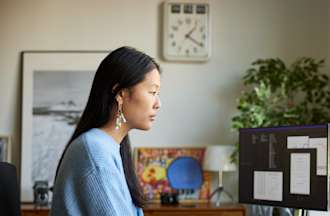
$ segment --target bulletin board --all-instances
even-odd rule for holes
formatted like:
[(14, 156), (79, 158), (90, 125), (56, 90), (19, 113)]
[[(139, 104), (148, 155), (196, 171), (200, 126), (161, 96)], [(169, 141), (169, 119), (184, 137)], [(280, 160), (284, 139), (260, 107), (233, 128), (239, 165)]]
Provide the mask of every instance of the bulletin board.
[(328, 210), (328, 188), (329, 190), (328, 168), (329, 124), (323, 124), (321, 125), (287, 126), (281, 127), (257, 128), (248, 128), (240, 129), (239, 134), (239, 202), (251, 204), (280, 206), (285, 207), (316, 210)]

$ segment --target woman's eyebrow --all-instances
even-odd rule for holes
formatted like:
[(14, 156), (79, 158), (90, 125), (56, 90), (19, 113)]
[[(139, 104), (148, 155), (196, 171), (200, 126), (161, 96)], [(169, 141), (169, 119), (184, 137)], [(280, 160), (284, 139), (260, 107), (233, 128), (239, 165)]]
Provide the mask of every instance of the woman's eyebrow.
[(151, 86), (154, 86), (158, 88), (161, 87), (159, 85), (154, 83), (155, 84), (151, 84)]

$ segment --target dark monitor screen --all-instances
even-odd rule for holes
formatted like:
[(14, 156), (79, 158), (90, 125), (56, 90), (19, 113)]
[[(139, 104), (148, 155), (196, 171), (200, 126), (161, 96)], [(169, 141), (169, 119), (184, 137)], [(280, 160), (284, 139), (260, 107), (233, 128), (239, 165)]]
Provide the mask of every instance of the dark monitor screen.
[(328, 162), (329, 128), (327, 123), (322, 125), (291, 126), (264, 128), (248, 128), (240, 129), (239, 134), (239, 202), (251, 204), (280, 206), (284, 207), (308, 209), (319, 210), (328, 210)]

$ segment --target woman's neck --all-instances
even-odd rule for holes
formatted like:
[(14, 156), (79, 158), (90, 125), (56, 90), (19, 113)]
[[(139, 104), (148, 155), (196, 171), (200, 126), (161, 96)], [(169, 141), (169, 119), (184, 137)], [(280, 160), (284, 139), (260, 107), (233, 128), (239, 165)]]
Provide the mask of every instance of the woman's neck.
[(115, 128), (115, 124), (114, 122), (110, 122), (105, 125), (99, 128), (108, 134), (119, 144), (121, 143), (124, 138), (128, 133), (129, 129), (127, 124), (122, 124), (122, 126), (118, 129)]

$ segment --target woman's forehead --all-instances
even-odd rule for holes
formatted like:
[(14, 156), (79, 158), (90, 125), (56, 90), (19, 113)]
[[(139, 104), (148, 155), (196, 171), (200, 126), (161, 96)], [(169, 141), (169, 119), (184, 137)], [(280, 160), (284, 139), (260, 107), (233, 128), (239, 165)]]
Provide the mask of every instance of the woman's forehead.
[(146, 74), (145, 79), (141, 82), (150, 86), (154, 86), (159, 88), (160, 86), (160, 75), (158, 70), (157, 69), (153, 69), (153, 70)]

